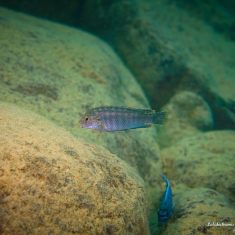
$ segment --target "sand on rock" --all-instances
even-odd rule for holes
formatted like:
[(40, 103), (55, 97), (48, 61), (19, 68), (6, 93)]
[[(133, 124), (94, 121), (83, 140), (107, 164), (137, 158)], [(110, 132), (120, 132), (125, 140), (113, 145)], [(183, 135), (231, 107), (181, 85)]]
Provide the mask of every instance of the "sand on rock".
[(173, 234), (177, 235), (186, 234), (193, 234), (198, 235), (202, 234), (225, 235), (229, 235), (233, 233), (234, 229), (234, 223), (235, 219), (234, 206), (226, 197), (215, 190), (208, 188), (201, 187), (195, 188), (189, 188), (182, 185), (178, 185), (175, 189), (175, 204), (174, 215), (166, 229), (161, 230), (161, 234), (166, 235)]
[(40, 116), (7, 103), (0, 103), (0, 205), (0, 231), (1, 235), (16, 234), (119, 234), (149, 234), (146, 216), (146, 206), (145, 191), (142, 180), (131, 167), (105, 149), (75, 138), (67, 132)]
[(152, 190), (158, 190), (159, 175), (161, 167), (156, 131), (154, 128), (118, 133), (102, 133), (80, 128), (79, 120), (89, 108), (106, 105), (142, 108), (149, 108), (148, 102), (140, 87), (131, 73), (117, 56), (110, 46), (98, 38), (81, 30), (58, 24), (23, 14), (0, 8), (0, 61), (0, 100), (10, 102), (40, 114), (53, 121), (58, 125), (63, 127), (76, 136), (82, 138), (91, 143), (102, 146), (126, 161), (137, 169)]
[(222, 193), (227, 197), (235, 201), (235, 186), (234, 181), (235, 175), (235, 171), (234, 167), (235, 163), (235, 131), (212, 131), (205, 133), (201, 133), (194, 136), (183, 139), (170, 147), (165, 148), (161, 153), (164, 169), (163, 171), (172, 179), (179, 183), (183, 183), (191, 187), (207, 187)]

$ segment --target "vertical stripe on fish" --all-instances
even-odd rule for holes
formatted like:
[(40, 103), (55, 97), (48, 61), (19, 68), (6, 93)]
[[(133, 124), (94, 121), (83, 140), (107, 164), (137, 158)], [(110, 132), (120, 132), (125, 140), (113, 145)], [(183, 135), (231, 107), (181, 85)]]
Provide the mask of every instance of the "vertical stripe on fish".
[(94, 129), (102, 131), (119, 131), (131, 129), (141, 128), (145, 128), (150, 126), (153, 124), (162, 124), (165, 118), (165, 112), (157, 112), (153, 110), (149, 109), (139, 109), (120, 107), (99, 107), (97, 108), (90, 109), (80, 121), (81, 127), (84, 128)]

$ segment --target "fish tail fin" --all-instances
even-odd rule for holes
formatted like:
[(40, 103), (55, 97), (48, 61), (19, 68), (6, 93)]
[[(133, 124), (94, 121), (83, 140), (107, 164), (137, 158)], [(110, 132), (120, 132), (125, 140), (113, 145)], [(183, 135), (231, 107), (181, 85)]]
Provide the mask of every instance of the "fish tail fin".
[(167, 113), (165, 111), (161, 111), (159, 112), (155, 112), (154, 116), (153, 117), (153, 123), (158, 124), (163, 124), (165, 121), (167, 117)]

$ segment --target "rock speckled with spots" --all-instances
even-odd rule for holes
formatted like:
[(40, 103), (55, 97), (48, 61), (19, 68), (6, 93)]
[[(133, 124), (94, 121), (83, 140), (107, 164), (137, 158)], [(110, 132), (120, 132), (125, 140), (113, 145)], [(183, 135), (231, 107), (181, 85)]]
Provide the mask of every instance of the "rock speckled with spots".
[[(101, 133), (79, 128), (79, 120), (88, 108), (106, 105), (142, 108), (148, 108), (149, 104), (137, 82), (130, 72), (114, 52), (110, 46), (98, 38), (81, 30), (58, 24), (1, 8), (0, 32), (0, 100), (10, 102), (33, 111), (42, 115), (69, 131), (77, 137), (82, 138), (90, 143), (103, 146), (136, 168), (149, 186), (149, 191), (153, 191), (156, 196), (158, 190), (159, 174), (161, 166), (155, 128), (122, 133)], [(158, 200), (155, 195), (153, 200)]]
[[(224, 195), (216, 191), (209, 188), (200, 187), (196, 188), (190, 188), (178, 183), (174, 190), (175, 195), (174, 196), (175, 200), (174, 217), (170, 221), (167, 227), (163, 228), (162, 232), (160, 233), (164, 235), (175, 234), (173, 235), (191, 234), (199, 235), (203, 234), (224, 235), (229, 235), (233, 233), (234, 227), (229, 225), (234, 224), (235, 220), (234, 206), (232, 202), (227, 199)], [(218, 221), (219, 225), (223, 223), (228, 225), (228, 226), (208, 226), (208, 224), (216, 224)]]
[(234, 190), (235, 186), (234, 182), (235, 176), (235, 171), (234, 167), (235, 163), (235, 131), (211, 131), (206, 133), (200, 133), (192, 137), (185, 138), (173, 145), (162, 150), (161, 155), (163, 163), (163, 169), (171, 180), (172, 179), (179, 183), (183, 183), (191, 187), (207, 187), (222, 193), (227, 197), (234, 201), (235, 201), (235, 192)]
[(146, 213), (146, 195), (143, 182), (134, 169), (129, 166), (110, 152), (104, 149), (75, 138), (67, 132), (40, 116), (7, 103), (0, 103), (0, 206), (0, 234), (4, 235), (13, 234), (21, 235), (26, 234), (118, 234), (149, 234)]

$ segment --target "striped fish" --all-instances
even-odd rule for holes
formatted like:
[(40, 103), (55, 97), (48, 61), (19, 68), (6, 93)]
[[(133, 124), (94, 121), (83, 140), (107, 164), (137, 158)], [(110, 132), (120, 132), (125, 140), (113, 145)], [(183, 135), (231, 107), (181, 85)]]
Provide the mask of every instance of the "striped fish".
[(162, 177), (166, 184), (166, 189), (162, 197), (159, 210), (158, 211), (158, 220), (159, 222), (164, 224), (167, 223), (167, 222), (171, 216), (173, 212), (173, 198), (171, 186), (169, 181), (166, 176), (162, 175)]
[(165, 118), (165, 112), (157, 112), (153, 110), (149, 109), (138, 109), (122, 107), (98, 107), (89, 110), (80, 121), (81, 128), (97, 129), (96, 130), (113, 132), (116, 131), (121, 131), (130, 129), (143, 128), (149, 127), (153, 124), (162, 124)]

